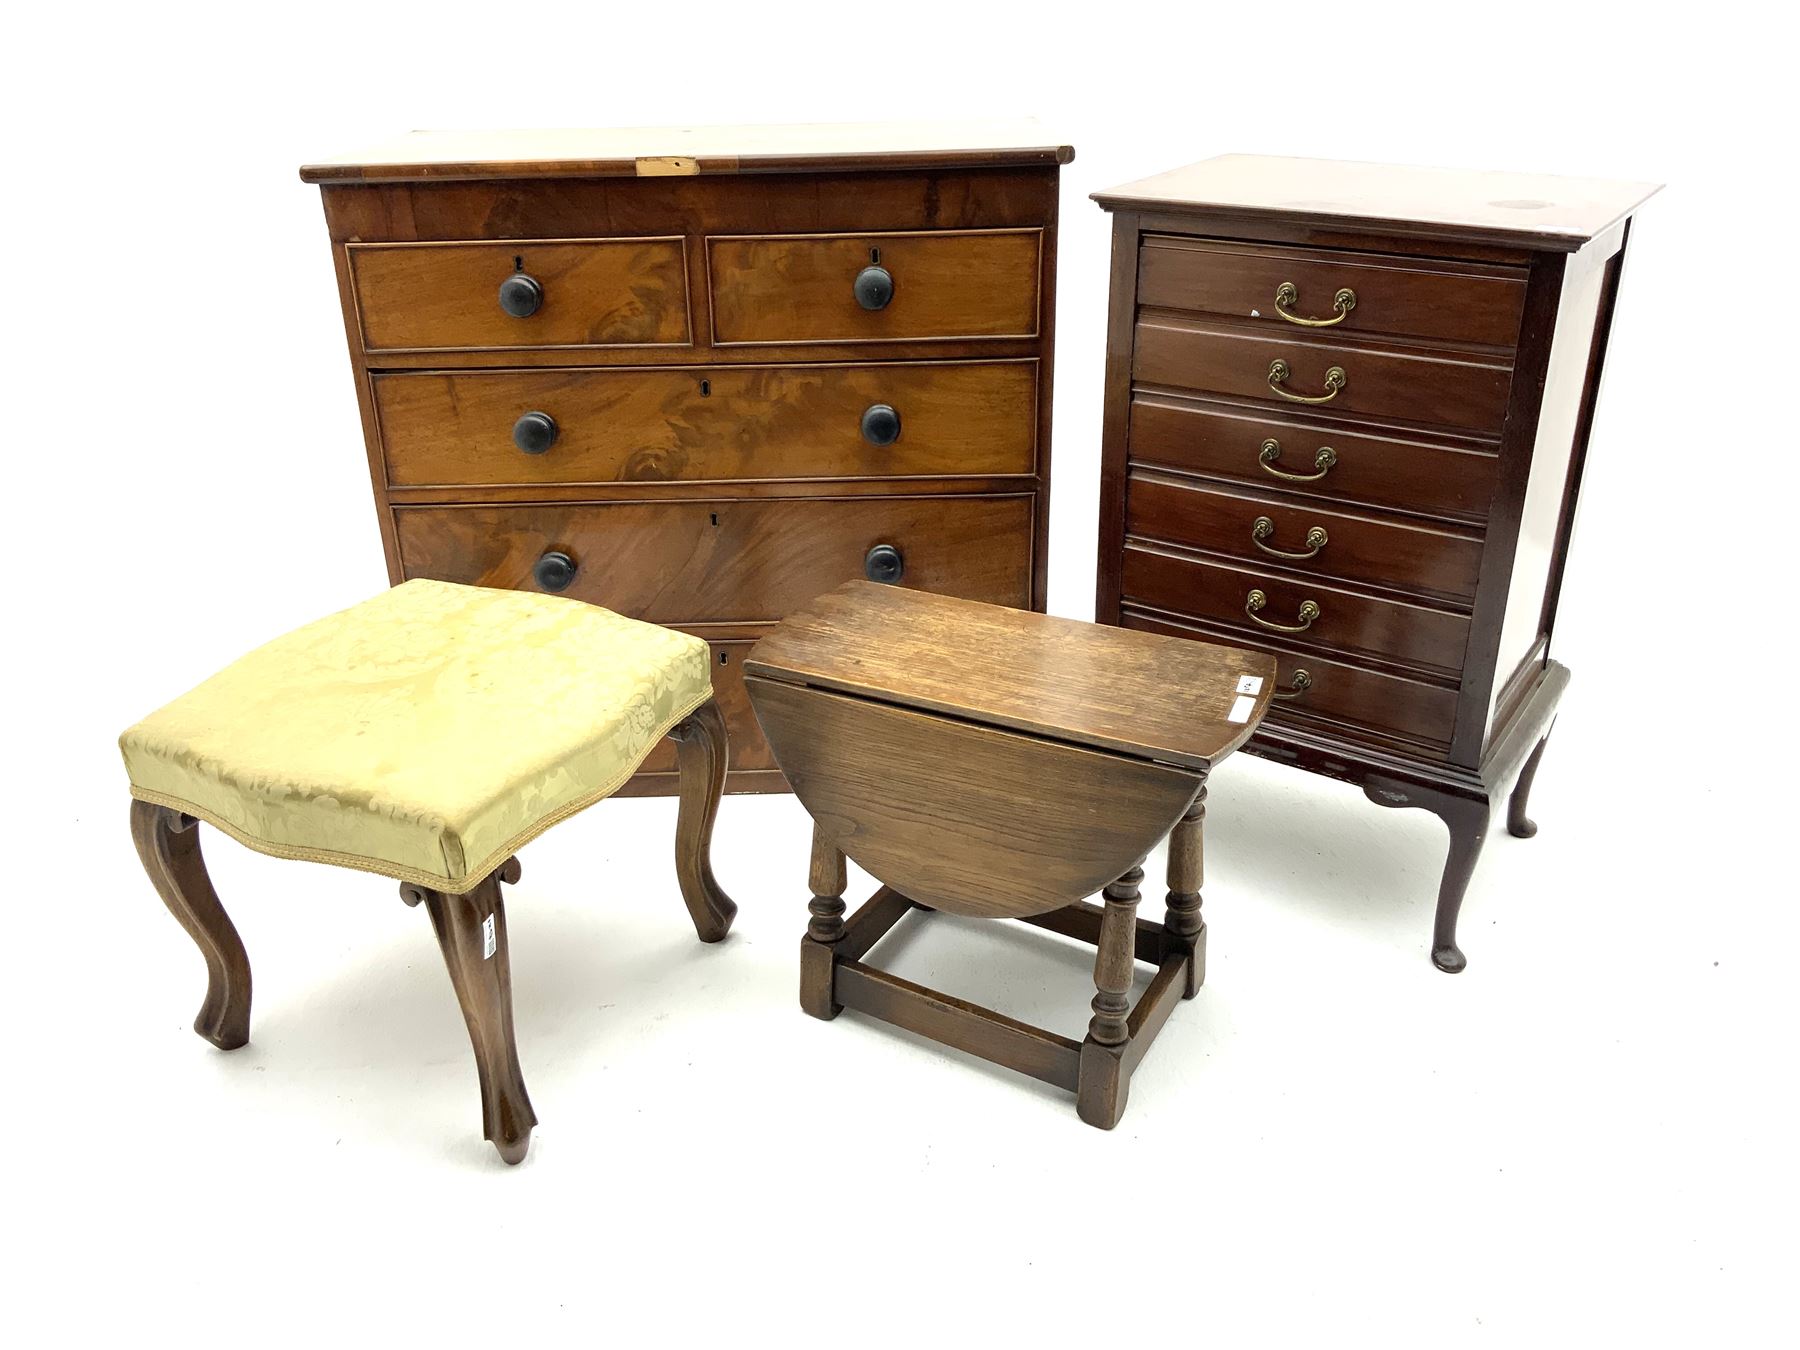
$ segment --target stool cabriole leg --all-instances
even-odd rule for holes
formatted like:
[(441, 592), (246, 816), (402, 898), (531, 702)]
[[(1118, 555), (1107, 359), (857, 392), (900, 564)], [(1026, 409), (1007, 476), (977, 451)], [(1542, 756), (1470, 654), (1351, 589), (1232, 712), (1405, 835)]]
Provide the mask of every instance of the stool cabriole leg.
[(1192, 999), (1204, 983), (1207, 929), (1202, 913), (1203, 857), (1203, 827), (1207, 790), (1203, 782), (1194, 800), (1169, 835), (1168, 878), (1169, 890), (1166, 899), (1165, 929), (1170, 939), (1188, 952), (1190, 957), (1183, 997)]
[(536, 1118), (524, 1085), (514, 1037), (508, 939), (500, 887), (502, 879), (517, 880), (517, 861), (511, 860), (466, 894), (451, 894), (403, 883), (401, 895), (410, 904), (425, 903), (466, 1021), (476, 1060), (482, 1099), (484, 1134), (510, 1166), (525, 1158)]
[(133, 799), (130, 814), (131, 832), (140, 860), (164, 903), (199, 948), (208, 969), (208, 992), (194, 1023), (195, 1032), (222, 1050), (231, 1050), (247, 1044), (252, 988), (247, 954), (237, 931), (219, 901), (206, 870), (195, 819), (166, 807)]
[(838, 945), (845, 933), (843, 894), (848, 882), (846, 856), (829, 843), (815, 824), (808, 878), (812, 894), (809, 904), (809, 922), (802, 942), (800, 1006), (807, 1014), (829, 1021), (842, 1010), (833, 998), (834, 970)]
[(708, 701), (668, 733), (676, 743), (679, 778), (679, 803), (676, 842), (676, 870), (683, 897), (702, 942), (718, 942), (728, 934), (738, 908), (715, 881), (710, 860), (711, 836), (721, 797), (728, 760), (727, 732), (715, 702)]
[(1083, 1121), (1107, 1130), (1115, 1127), (1122, 1114), (1128, 1094), (1128, 1077), (1123, 1066), (1123, 1054), (1129, 1040), (1130, 987), (1134, 961), (1137, 910), (1144, 871), (1136, 865), (1107, 887), (1095, 967), (1095, 991), (1088, 1035), (1081, 1048), (1077, 1095), (1078, 1114)]

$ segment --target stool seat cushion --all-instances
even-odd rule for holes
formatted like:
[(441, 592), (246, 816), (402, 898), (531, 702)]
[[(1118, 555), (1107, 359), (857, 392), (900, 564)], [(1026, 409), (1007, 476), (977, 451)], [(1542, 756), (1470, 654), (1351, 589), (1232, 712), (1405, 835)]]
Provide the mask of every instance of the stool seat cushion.
[(259, 852), (360, 868), (454, 894), (471, 889), (535, 835), (620, 788), (661, 738), (712, 696), (709, 649), (703, 640), (562, 597), (413, 580), (253, 651), (125, 732), (120, 740), (133, 796), (204, 819)]

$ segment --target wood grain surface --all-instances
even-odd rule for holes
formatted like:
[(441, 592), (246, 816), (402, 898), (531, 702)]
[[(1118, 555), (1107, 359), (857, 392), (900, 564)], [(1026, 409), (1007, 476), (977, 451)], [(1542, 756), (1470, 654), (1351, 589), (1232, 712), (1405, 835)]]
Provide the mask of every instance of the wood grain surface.
[(1397, 227), (1440, 238), (1511, 242), (1570, 252), (1609, 229), (1661, 188), (1658, 184), (1491, 171), (1431, 168), (1348, 161), (1226, 154), (1092, 194), (1108, 209), (1194, 211), (1251, 215), (1272, 221), (1386, 228)]
[[(1276, 298), (1282, 283), (1292, 283), (1298, 295), (1286, 312), (1314, 321), (1329, 321), (1331, 333), (1380, 335), (1507, 348), (1517, 340), (1525, 290), (1523, 268), (1395, 257), (1380, 254), (1274, 247), (1183, 236), (1153, 236), (1143, 240), (1137, 296), (1140, 304), (1232, 318), (1280, 332), (1312, 331), (1284, 316)], [(1355, 303), (1340, 315), (1334, 301), (1341, 288), (1353, 291)]]
[(809, 172), (1017, 165), (1061, 165), (1073, 160), (1073, 150), (1031, 119), (969, 120), (865, 123), (447, 131), (416, 131), (354, 153), (302, 166), (301, 180), (314, 183), (427, 181), (442, 182), (466, 179), (632, 176), (654, 177), (802, 171)]
[[(1426, 350), (1267, 331), (1160, 316), (1139, 319), (1134, 369), (1139, 382), (1251, 400), (1277, 410), (1303, 407), (1308, 411), (1469, 430), (1497, 437), (1504, 422), (1512, 373), (1509, 361), (1438, 349)], [(1344, 370), (1348, 381), (1327, 403), (1299, 404), (1277, 392), (1270, 384), (1270, 366), (1279, 358), (1292, 372), (1281, 386), (1291, 394), (1317, 399), (1329, 392), (1325, 377), (1332, 366)]]
[[(1038, 366), (1027, 362), (936, 362), (785, 366), (712, 366), (678, 369), (394, 373), (377, 375), (373, 383), (390, 486), (553, 484), (1031, 474), (1035, 468)], [(526, 455), (513, 443), (514, 422), (534, 410), (553, 418), (558, 434), (547, 452)], [(884, 404), (899, 416), (900, 436), (889, 446), (872, 445), (861, 431), (865, 411)]]
[[(1127, 632), (1075, 621), (852, 581), (795, 611), (752, 650), (745, 663), (747, 676), (795, 681), (1138, 757), (1203, 769), (1241, 744), (1271, 696), (1275, 662), (1266, 655)], [(1244, 676), (1263, 679), (1244, 721), (1228, 720)]]
[[(1466, 603), (1474, 594), (1482, 550), (1479, 532), (1469, 528), (1416, 523), (1295, 501), (1290, 497), (1198, 483), (1190, 479), (1146, 469), (1133, 471), (1127, 490), (1127, 530), (1132, 536), (1204, 549), (1254, 566), (1279, 568), (1307, 576), (1360, 582)], [(1287, 554), (1311, 552), (1310, 558), (1275, 557), (1272, 549)], [(1268, 521), (1274, 528), (1259, 537), (1258, 521)], [(1322, 531), (1324, 542), (1314, 545), (1312, 530)]]
[(1030, 601), (1030, 543), (1033, 503), (1029, 495), (638, 503), (595, 503), (559, 506), (399, 507), (395, 512), (406, 575), (505, 588), (537, 589), (533, 569), (546, 552), (563, 551), (578, 567), (566, 594), (648, 622), (678, 624), (771, 622), (848, 578), (862, 576), (868, 551), (883, 543), (899, 549), (905, 563), (900, 585), (961, 594), (998, 604), (1025, 605)]
[[(1255, 636), (1271, 632), (1267, 624), (1297, 625), (1302, 607), (1308, 600), (1319, 606), (1319, 615), (1302, 633), (1281, 635), (1291, 642), (1381, 658), (1453, 674), (1460, 669), (1468, 639), (1469, 615), (1399, 598), (1381, 598), (1349, 587), (1258, 565), (1235, 565), (1134, 541), (1124, 549), (1122, 583), (1125, 601), (1209, 620)], [(1262, 590), (1267, 602), (1253, 619), (1245, 609), (1250, 591)]]
[(1168, 831), (1192, 800), (1202, 780), (1196, 772), (758, 676), (762, 664), (753, 661), (746, 684), (787, 780), (825, 838), (872, 875), (913, 900), (947, 912), (980, 917), (1016, 917), (1054, 910), (1099, 890), (1117, 875), (1121, 858), (1141, 857)]
[(1327, 655), (1290, 644), (1269, 634), (1252, 637), (1217, 624), (1184, 620), (1168, 614), (1125, 607), (1120, 620), (1126, 628), (1266, 651), (1277, 661), (1276, 692), (1263, 724), (1329, 725), (1334, 732), (1357, 735), (1368, 731), (1388, 740), (1406, 742), (1415, 753), (1442, 760), (1448, 746), (1456, 717), (1457, 691), (1453, 683), (1434, 683), (1374, 669), (1336, 654)]
[[(1306, 498), (1331, 499), (1484, 525), (1495, 482), (1496, 460), (1492, 445), (1397, 433), (1377, 436), (1299, 412), (1285, 415), (1199, 402), (1173, 395), (1139, 395), (1130, 402), (1129, 429), (1131, 462), (1182, 470)], [(1264, 445), (1273, 439), (1276, 447), (1267, 464), (1263, 460)], [(1330, 463), (1321, 470), (1320, 451), (1330, 450)], [(1303, 482), (1280, 474), (1313, 476)]]
[[(714, 237), (707, 240), (713, 340), (716, 344), (915, 341), (929, 339), (1031, 337), (1038, 333), (1041, 230), (984, 230), (810, 236)], [(893, 279), (893, 299), (881, 309), (864, 309), (855, 298), (853, 284), (859, 272), (877, 264)]]
[[(370, 351), (608, 346), (650, 347), (690, 342), (684, 240), (663, 238), (413, 245), (359, 244), (347, 249), (364, 344)], [(515, 317), (501, 308), (497, 297), (502, 282), (520, 270), (539, 282), (543, 291), (541, 309), (526, 317)]]

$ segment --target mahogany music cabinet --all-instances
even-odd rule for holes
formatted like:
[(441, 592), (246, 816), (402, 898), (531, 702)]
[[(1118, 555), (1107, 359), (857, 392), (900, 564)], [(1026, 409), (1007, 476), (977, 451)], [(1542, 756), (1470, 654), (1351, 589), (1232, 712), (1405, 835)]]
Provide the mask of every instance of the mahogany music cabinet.
[[(740, 666), (747, 648), (792, 608), (856, 575), (1008, 606), (1044, 608), (1058, 172), (1073, 154), (1029, 124), (1002, 126), (832, 126), (412, 135), (377, 151), (300, 170), (322, 190), (389, 575), (558, 592), (707, 638), (730, 743), (728, 790), (779, 790), (784, 784), (745, 697)], [(626, 791), (673, 793), (678, 782), (673, 752), (658, 750)]]
[(1278, 658), (1281, 689), (1249, 752), (1348, 781), (1380, 805), (1426, 807), (1446, 821), (1451, 839), (1436, 912), (1432, 956), (1440, 970), (1462, 970), (1455, 923), (1498, 796), (1516, 774), (1507, 826), (1528, 837), (1527, 796), (1569, 672), (1549, 657), (1557, 603), (1632, 215), (1655, 185), (1228, 155), (1094, 195), (1114, 215), (1097, 611), (1099, 622), (1257, 648)]

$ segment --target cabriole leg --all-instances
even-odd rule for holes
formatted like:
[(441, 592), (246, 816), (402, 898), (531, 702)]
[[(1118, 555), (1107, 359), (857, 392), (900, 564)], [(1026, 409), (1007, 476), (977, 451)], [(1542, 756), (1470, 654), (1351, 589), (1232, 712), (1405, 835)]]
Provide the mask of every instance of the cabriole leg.
[(1456, 933), (1460, 910), (1484, 843), (1493, 810), (1489, 797), (1461, 796), (1419, 788), (1410, 784), (1397, 788), (1374, 782), (1365, 785), (1365, 793), (1373, 802), (1390, 807), (1417, 807), (1430, 810), (1444, 821), (1449, 833), (1449, 845), (1435, 915), (1431, 955), (1434, 965), (1447, 973), (1459, 973), (1467, 966), (1466, 958), (1457, 944)]
[(1527, 815), (1529, 797), (1550, 733), (1546, 731), (1523, 766), (1509, 800), (1508, 823), (1509, 833), (1516, 837), (1531, 838), (1537, 833), (1538, 827)]
[(1449, 844), (1434, 921), (1432, 960), (1437, 967), (1447, 973), (1458, 973), (1466, 967), (1466, 958), (1457, 944), (1456, 931), (1460, 910), (1482, 849), (1492, 815), (1490, 802), (1456, 798), (1439, 802), (1433, 807), (1445, 822), (1449, 832)]
[(715, 702), (708, 701), (668, 733), (676, 743), (679, 775), (679, 804), (675, 851), (677, 875), (685, 902), (702, 942), (721, 941), (728, 934), (738, 907), (715, 882), (710, 859), (711, 839), (727, 769), (728, 749), (726, 729)]
[(401, 897), (413, 905), (425, 903), (468, 1028), (477, 1065), (482, 1099), (484, 1134), (510, 1166), (525, 1158), (536, 1118), (524, 1086), (514, 1038), (508, 938), (500, 888), (502, 880), (516, 881), (519, 875), (517, 860), (510, 860), (467, 894), (449, 894), (406, 883), (401, 886)]
[(250, 969), (243, 942), (219, 901), (205, 867), (196, 820), (172, 809), (133, 799), (130, 814), (131, 832), (141, 861), (162, 900), (200, 949), (208, 970), (208, 992), (194, 1023), (195, 1032), (222, 1050), (232, 1050), (247, 1043), (252, 990)]

